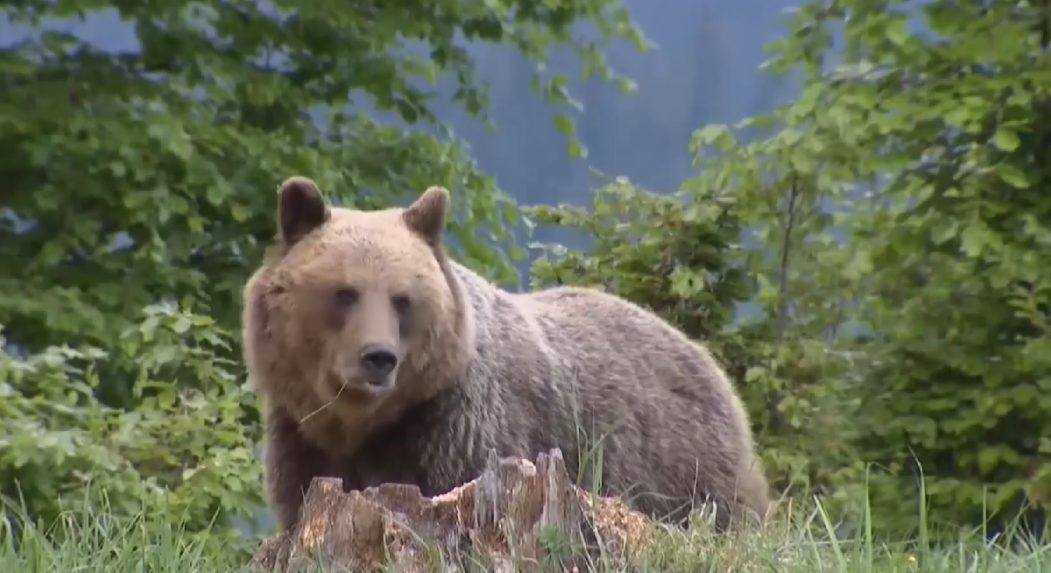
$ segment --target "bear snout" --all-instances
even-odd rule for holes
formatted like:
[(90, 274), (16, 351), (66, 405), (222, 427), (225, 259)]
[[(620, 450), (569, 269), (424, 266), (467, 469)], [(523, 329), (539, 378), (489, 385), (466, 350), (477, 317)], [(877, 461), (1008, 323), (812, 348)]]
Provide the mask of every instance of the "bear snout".
[(392, 348), (377, 343), (364, 347), (360, 355), (360, 368), (368, 383), (374, 385), (385, 385), (388, 379), (398, 364), (398, 357)]

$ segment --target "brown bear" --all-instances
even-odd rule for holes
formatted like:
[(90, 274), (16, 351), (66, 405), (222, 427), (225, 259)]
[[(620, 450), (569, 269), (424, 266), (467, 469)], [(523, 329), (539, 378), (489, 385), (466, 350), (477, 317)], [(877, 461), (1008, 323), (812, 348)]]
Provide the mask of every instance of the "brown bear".
[(478, 476), (491, 453), (533, 459), (540, 452), (560, 447), (574, 476), (580, 460), (595, 459), (587, 485), (600, 484), (602, 493), (620, 495), (651, 516), (681, 515), (696, 502), (713, 501), (720, 524), (746, 514), (764, 515), (767, 505), (767, 487), (755, 455), (746, 415), (725, 374), (706, 350), (650, 312), (609, 294), (581, 288), (559, 288), (524, 294), (505, 292), (447, 257), (441, 242), (450, 195), (443, 188), (430, 188), (409, 208), (364, 212), (327, 206), (313, 181), (292, 177), (279, 188), (279, 242), (246, 286), (243, 323), (246, 362), (255, 388), (263, 396), (266, 427), (266, 471), (270, 501), (283, 528), (295, 524), (304, 492), (314, 476), (341, 477), (348, 491), (390, 482), (416, 484), (425, 495), (438, 495)]

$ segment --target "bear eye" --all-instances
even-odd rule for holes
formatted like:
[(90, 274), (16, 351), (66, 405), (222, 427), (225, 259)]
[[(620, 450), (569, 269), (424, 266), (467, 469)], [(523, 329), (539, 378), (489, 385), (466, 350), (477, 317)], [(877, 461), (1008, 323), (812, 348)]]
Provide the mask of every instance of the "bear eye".
[(391, 297), (391, 303), (395, 310), (400, 314), (405, 314), (409, 309), (411, 305), (411, 299), (406, 295), (396, 295)]
[(338, 305), (346, 307), (353, 305), (358, 300), (359, 296), (358, 291), (352, 288), (346, 287), (337, 289), (334, 294), (334, 300)]

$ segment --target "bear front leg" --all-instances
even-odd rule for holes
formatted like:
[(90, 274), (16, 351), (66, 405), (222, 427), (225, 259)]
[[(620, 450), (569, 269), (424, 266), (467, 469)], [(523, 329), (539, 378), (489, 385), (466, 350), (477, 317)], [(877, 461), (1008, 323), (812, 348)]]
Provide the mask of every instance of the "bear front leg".
[(283, 531), (291, 529), (296, 524), (306, 491), (313, 477), (324, 475), (329, 465), (326, 454), (318, 448), (308, 443), (300, 433), (296, 422), (285, 410), (281, 409), (272, 412), (267, 418), (267, 437), (265, 457), (266, 483), (271, 506)]

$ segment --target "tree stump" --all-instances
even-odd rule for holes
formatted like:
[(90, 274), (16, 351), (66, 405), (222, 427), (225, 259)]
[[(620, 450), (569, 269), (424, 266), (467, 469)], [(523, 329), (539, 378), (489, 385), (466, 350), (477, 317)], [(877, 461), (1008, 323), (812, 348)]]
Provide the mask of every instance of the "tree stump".
[(573, 568), (573, 564), (597, 544), (621, 557), (637, 550), (654, 528), (652, 522), (614, 498), (595, 498), (571, 483), (560, 451), (540, 455), (535, 463), (519, 458), (498, 459), (492, 455), (482, 476), (440, 496), (424, 497), (415, 485), (387, 484), (361, 491), (343, 492), (341, 479), (315, 478), (306, 494), (300, 520), (294, 529), (264, 541), (251, 562), (256, 569), (291, 571), (311, 570), (321, 565), (337, 570), (366, 571), (391, 567), (398, 571), (464, 570), (468, 568), (501, 571)]

